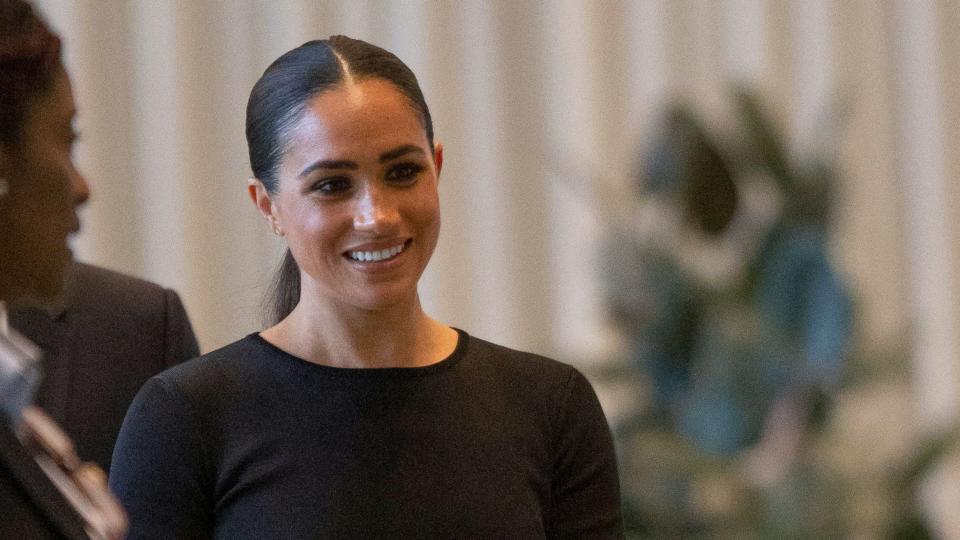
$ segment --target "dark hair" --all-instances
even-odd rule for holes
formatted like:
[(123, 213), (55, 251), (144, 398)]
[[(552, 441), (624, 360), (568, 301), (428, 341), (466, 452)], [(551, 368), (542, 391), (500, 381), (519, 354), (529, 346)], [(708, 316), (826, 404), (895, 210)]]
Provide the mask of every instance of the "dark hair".
[(14, 147), (21, 142), (24, 120), (29, 107), (51, 87), (55, 74), (60, 67), (60, 39), (52, 33), (27, 2), (20, 0), (0, 0), (0, 143)]
[[(408, 98), (413, 109), (420, 115), (429, 145), (433, 147), (433, 128), (430, 113), (414, 73), (398, 58), (390, 52), (360, 40), (338, 35), (325, 40), (310, 41), (282, 55), (269, 66), (253, 88), (247, 105), (246, 132), (251, 168), (254, 176), (273, 194), (277, 188), (277, 173), (283, 156), (289, 143), (289, 133), (301, 118), (310, 99), (342, 83), (348, 75), (355, 80), (382, 79), (392, 83)], [(288, 248), (272, 285), (268, 322), (276, 323), (286, 317), (299, 301), (300, 288), (299, 269)]]

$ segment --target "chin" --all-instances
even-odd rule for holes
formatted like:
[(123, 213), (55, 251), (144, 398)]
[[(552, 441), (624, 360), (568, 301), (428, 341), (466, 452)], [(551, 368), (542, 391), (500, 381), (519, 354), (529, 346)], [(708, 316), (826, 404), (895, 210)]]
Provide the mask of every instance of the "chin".
[(61, 260), (54, 264), (51, 264), (37, 272), (32, 277), (28, 295), (40, 302), (44, 303), (57, 298), (65, 289), (67, 276), (67, 272), (72, 263), (72, 258), (68, 255)]

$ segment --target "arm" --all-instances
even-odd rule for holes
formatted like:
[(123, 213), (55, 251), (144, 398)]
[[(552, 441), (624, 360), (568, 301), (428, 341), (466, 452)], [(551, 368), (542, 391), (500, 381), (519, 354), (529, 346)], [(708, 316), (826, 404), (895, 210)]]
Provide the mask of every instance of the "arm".
[(176, 388), (159, 377), (154, 377), (145, 384), (131, 405), (123, 424), (114, 453), (109, 484), (129, 514), (130, 526), (128, 539), (167, 538), (210, 538), (212, 534), (212, 503), (204, 468), (203, 450), (197, 424), (188, 401)]
[(586, 378), (578, 372), (573, 371), (565, 387), (565, 395), (561, 400), (555, 424), (553, 479), (551, 489), (551, 505), (544, 520), (548, 538), (605, 539), (623, 539), (623, 530), (616, 458), (610, 431), (596, 395)]
[(164, 293), (165, 317), (165, 335), (164, 368), (168, 368), (195, 357), (199, 356), (199, 347), (190, 322), (181, 300), (175, 291), (167, 289)]

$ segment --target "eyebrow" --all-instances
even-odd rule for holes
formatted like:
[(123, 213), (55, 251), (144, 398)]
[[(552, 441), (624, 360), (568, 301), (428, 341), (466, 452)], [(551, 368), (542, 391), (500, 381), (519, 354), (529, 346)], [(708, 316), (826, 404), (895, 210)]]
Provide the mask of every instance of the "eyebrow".
[[(303, 179), (312, 172), (319, 169), (341, 169), (356, 170), (360, 168), (356, 162), (348, 160), (319, 160), (307, 166), (304, 170), (299, 173), (298, 178)], [(411, 144), (406, 144), (385, 152), (380, 155), (378, 159), (379, 163), (383, 164), (410, 153), (425, 155), (425, 151), (421, 148)]]
[(379, 160), (380, 164), (385, 163), (409, 153), (416, 153), (422, 155), (426, 155), (423, 149), (417, 146), (407, 144), (386, 152), (380, 155)]

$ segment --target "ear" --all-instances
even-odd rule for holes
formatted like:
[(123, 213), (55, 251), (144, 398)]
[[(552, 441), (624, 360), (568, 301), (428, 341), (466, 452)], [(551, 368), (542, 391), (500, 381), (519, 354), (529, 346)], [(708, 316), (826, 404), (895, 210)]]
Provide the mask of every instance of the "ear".
[(437, 176), (439, 181), (439, 179), (443, 163), (443, 147), (442, 143), (437, 142), (434, 146), (434, 161), (435, 163)]
[(275, 234), (279, 236), (283, 236), (282, 229), (269, 192), (263, 183), (257, 178), (252, 177), (248, 179), (248, 194), (260, 213), (266, 220)]

